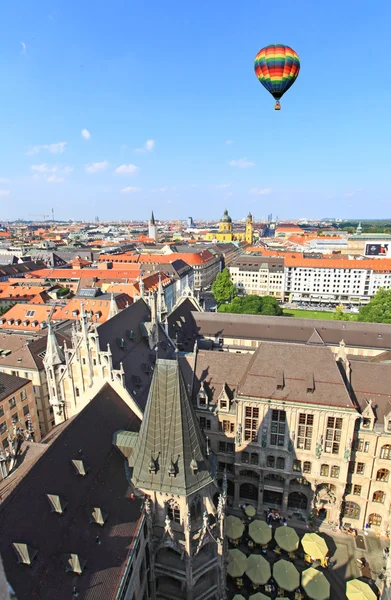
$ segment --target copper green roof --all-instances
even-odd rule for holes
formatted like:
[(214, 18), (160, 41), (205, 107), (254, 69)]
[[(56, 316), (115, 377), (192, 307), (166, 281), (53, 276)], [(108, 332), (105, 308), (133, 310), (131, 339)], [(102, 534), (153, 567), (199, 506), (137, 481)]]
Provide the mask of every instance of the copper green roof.
[(137, 442), (130, 458), (130, 466), (133, 467), (132, 482), (135, 487), (145, 490), (168, 492), (186, 496), (195, 492), (212, 482), (211, 464), (206, 452), (206, 446), (190, 401), (187, 392), (184, 380), (177, 360), (158, 359), (155, 366), (146, 407)]

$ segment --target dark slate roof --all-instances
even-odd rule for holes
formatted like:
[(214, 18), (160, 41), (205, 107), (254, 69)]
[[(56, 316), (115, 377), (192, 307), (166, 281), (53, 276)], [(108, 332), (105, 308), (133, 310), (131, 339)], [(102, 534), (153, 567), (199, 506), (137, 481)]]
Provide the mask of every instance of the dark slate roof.
[[(205, 443), (187, 393), (185, 382), (177, 360), (159, 359), (156, 364), (138, 440), (129, 462), (133, 468), (132, 482), (136, 488), (178, 494), (184, 496), (191, 494), (212, 482), (211, 465), (205, 451)], [(154, 474), (150, 472), (151, 459), (155, 464), (158, 471)], [(190, 464), (195, 459), (198, 471), (194, 473)], [(170, 476), (169, 468), (175, 468), (175, 476)]]
[(0, 372), (0, 402), (11, 395), (31, 381), (31, 380)]
[(186, 274), (190, 274), (194, 269), (187, 263), (181, 259), (176, 259), (171, 262), (168, 260), (174, 255), (170, 254), (171, 255), (167, 255), (167, 263), (147, 263), (149, 262), (140, 263), (142, 273), (152, 273), (158, 271), (162, 272), (166, 275), (178, 279), (185, 276)]
[(236, 267), (243, 271), (248, 271), (259, 272), (259, 268), (266, 268), (272, 272), (282, 272), (284, 269), (284, 259), (276, 257), (269, 257), (246, 255), (241, 255), (232, 262), (230, 266), (232, 267)]
[[(70, 600), (75, 584), (79, 593), (79, 600), (106, 600), (114, 595), (140, 518), (141, 500), (130, 500), (123, 456), (112, 446), (112, 434), (119, 429), (139, 430), (139, 420), (107, 383), (99, 393), (80, 413), (51, 432), (47, 439), (47, 448), (7, 497), (0, 502), (0, 549), (7, 578), (14, 589), (18, 600)], [(80, 577), (65, 572), (61, 556), (66, 552), (77, 553), (87, 561), (87, 568)], [(39, 552), (31, 567), (18, 564), (12, 546), (13, 542), (25, 543)], [(109, 516), (103, 528), (90, 523), (86, 511), (90, 505), (101, 507)], [(51, 513), (46, 493), (58, 495), (69, 504), (62, 516)], [(85, 462), (89, 470), (86, 477), (77, 476), (71, 461), (76, 458)], [(98, 534), (101, 540), (100, 546), (94, 541)]]
[(173, 309), (167, 317), (168, 329), (168, 333), (171, 339), (177, 342), (183, 350), (192, 350), (197, 336), (194, 326), (194, 321), (191, 313), (197, 310), (192, 298), (186, 297), (176, 306)]
[(0, 266), (0, 276), (7, 276), (11, 278), (23, 276), (25, 273), (45, 268), (47, 266), (43, 262), (37, 261), (38, 262), (28, 261), (29, 262), (20, 263), (9, 265)]
[(200, 336), (229, 337), (240, 339), (255, 339), (278, 342), (288, 342), (306, 344), (312, 336), (315, 326), (318, 333), (326, 345), (338, 345), (343, 338), (347, 347), (366, 347), (380, 349), (391, 349), (391, 324), (318, 320), (314, 321), (310, 319), (286, 317), (277, 317), (257, 315), (249, 315), (203, 312), (205, 313), (193, 313), (195, 331), (196, 330)]
[(181, 361), (182, 371), (189, 386), (193, 383), (193, 401), (195, 402), (197, 394), (202, 384), (203, 384), (210, 403), (215, 404), (223, 388), (227, 384), (231, 392), (235, 392), (250, 362), (252, 356), (249, 352), (240, 354), (224, 352), (198, 351), (195, 362), (195, 377), (193, 382), (192, 371), (194, 363), (194, 354), (186, 355)]
[[(122, 361), (125, 373), (125, 383), (128, 390), (141, 408), (144, 408), (147, 399), (153, 368), (156, 358), (156, 351), (150, 349), (148, 338), (143, 333), (142, 323), (150, 323), (151, 317), (150, 308), (144, 300), (140, 299), (98, 327), (99, 340), (100, 348), (106, 352), (108, 343), (111, 350), (114, 369), (119, 369)], [(166, 358), (172, 356), (173, 349), (162, 327), (158, 327), (159, 344), (158, 353), (159, 357)], [(123, 349), (119, 343), (122, 338), (125, 344)], [(132, 340), (129, 336), (131, 331), (134, 336)]]
[[(330, 348), (319, 346), (311, 346), (288, 344), (277, 344), (265, 342), (261, 344), (252, 356), (251, 360), (239, 384), (238, 395), (257, 398), (263, 398), (354, 409), (356, 409), (349, 395), (334, 356)], [(314, 382), (314, 388), (312, 392), (307, 392), (308, 386)], [(283, 389), (277, 389), (277, 384), (283, 380)]]
[(350, 360), (351, 378), (351, 384), (354, 395), (362, 411), (365, 409), (369, 401), (372, 401), (372, 406), (378, 421), (382, 421), (391, 411), (391, 363), (380, 364), (372, 362), (366, 362), (354, 359)]

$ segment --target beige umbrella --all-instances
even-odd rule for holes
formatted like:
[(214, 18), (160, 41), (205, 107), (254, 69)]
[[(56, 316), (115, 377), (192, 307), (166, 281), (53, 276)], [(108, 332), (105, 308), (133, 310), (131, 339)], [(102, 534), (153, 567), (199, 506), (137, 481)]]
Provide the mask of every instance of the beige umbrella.
[(376, 594), (373, 591), (368, 584), (364, 582), (356, 579), (349, 581), (346, 585), (346, 595), (349, 600), (376, 600), (377, 598)]
[(228, 561), (227, 572), (230, 576), (234, 578), (241, 577), (244, 573), (246, 569), (247, 565), (247, 558), (244, 553), (237, 549), (232, 549), (228, 551)]
[(240, 594), (236, 594), (233, 598), (233, 600), (245, 600), (244, 596)]
[(315, 533), (306, 533), (303, 537), (301, 541), (304, 550), (308, 555), (314, 559), (321, 560), (327, 556), (328, 552), (328, 548), (326, 543), (324, 539)]
[[(249, 600), (270, 600), (270, 597), (263, 594), (259, 592), (257, 592), (249, 597)], [(278, 599), (281, 600), (283, 599)], [(235, 598), (233, 599), (235, 600)]]
[(275, 532), (275, 539), (278, 545), (284, 550), (288, 552), (291, 552), (297, 549), (299, 544), (299, 538), (294, 529), (290, 527), (284, 526), (280, 526), (282, 527), (277, 528)]
[(270, 564), (266, 561), (264, 557), (260, 555), (252, 554), (247, 559), (246, 574), (252, 582), (256, 585), (265, 585), (271, 576)]
[(240, 538), (243, 534), (244, 529), (244, 525), (241, 520), (237, 517), (229, 515), (226, 520), (226, 528), (225, 532), (227, 537), (231, 539), (236, 539)]
[(327, 600), (330, 595), (330, 585), (323, 573), (311, 567), (307, 569), (302, 572), (302, 585), (308, 597), (314, 600)]
[(255, 508), (251, 505), (247, 505), (246, 509), (245, 510), (245, 514), (249, 517), (255, 517), (256, 513), (256, 512)]
[(258, 544), (266, 544), (271, 541), (272, 535), (272, 529), (263, 521), (259, 520), (255, 520), (249, 524), (249, 534), (253, 541)]
[(299, 573), (296, 568), (293, 564), (285, 560), (279, 560), (274, 564), (273, 569), (273, 576), (280, 588), (288, 591), (292, 591), (299, 587), (300, 578)]

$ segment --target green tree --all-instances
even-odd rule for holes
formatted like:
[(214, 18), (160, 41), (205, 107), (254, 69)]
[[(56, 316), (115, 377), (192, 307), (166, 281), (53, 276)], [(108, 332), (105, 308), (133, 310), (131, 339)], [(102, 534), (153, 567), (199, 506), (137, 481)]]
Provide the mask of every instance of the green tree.
[(358, 321), (367, 322), (387, 323), (391, 323), (391, 290), (386, 290), (381, 287), (367, 305), (361, 307), (358, 316)]
[(276, 298), (269, 296), (262, 297), (254, 295), (249, 295), (244, 297), (237, 297), (229, 304), (223, 304), (218, 308), (219, 312), (239, 314), (253, 314), (258, 315), (281, 316), (283, 312)]
[(333, 320), (339, 320), (343, 321), (344, 320), (348, 320), (346, 315), (345, 314), (342, 310), (343, 309), (338, 308), (333, 315)]
[(231, 279), (230, 273), (227, 267), (218, 274), (212, 286), (212, 292), (217, 304), (221, 304), (223, 302), (231, 301), (237, 294), (237, 290)]

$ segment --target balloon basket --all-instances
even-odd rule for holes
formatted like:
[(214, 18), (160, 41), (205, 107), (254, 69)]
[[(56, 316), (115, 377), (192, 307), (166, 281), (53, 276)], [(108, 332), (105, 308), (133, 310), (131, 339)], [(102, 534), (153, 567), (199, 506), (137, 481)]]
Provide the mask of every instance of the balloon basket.
[(281, 106), (279, 101), (277, 101), (274, 107), (275, 110), (281, 110)]

